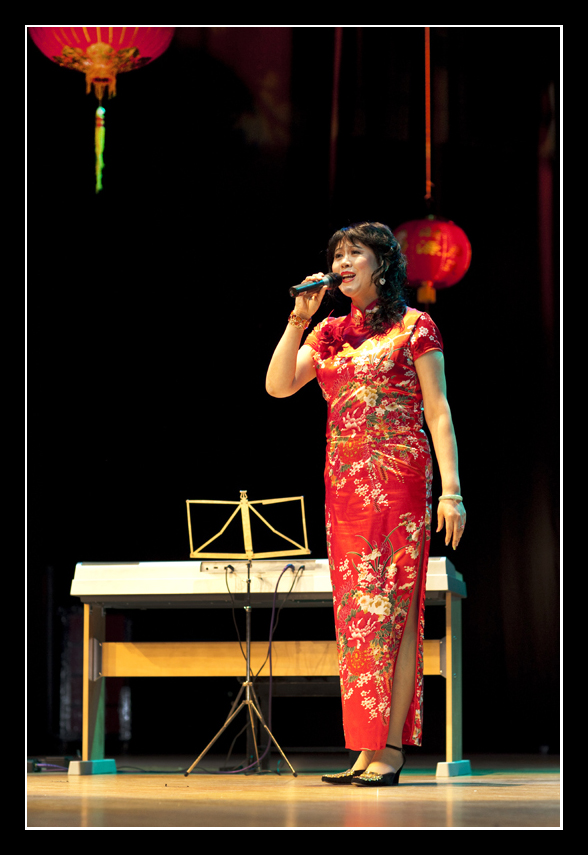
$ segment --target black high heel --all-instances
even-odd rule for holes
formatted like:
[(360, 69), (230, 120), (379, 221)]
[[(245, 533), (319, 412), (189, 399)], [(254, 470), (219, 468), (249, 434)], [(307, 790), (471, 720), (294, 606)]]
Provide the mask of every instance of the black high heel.
[[(366, 770), (357, 770), (349, 769), (347, 771), (330, 775), (325, 775), (320, 779), (324, 782), (337, 785), (342, 785), (351, 784), (353, 778), (362, 774)], [(358, 761), (359, 759), (360, 754), (357, 759)]]
[(379, 774), (370, 772), (358, 773), (352, 778), (352, 784), (359, 786), (375, 787), (386, 786), (391, 786), (398, 785), (400, 773), (405, 765), (406, 759), (403, 748), (388, 744), (385, 747), (401, 752), (403, 759), (402, 764), (398, 770), (388, 773)]

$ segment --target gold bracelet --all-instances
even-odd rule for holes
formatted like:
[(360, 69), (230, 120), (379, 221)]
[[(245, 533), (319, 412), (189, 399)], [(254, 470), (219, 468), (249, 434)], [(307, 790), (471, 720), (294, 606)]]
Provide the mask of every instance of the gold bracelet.
[(463, 501), (463, 497), (461, 495), (457, 494), (444, 494), (439, 497), (439, 501), (446, 499), (449, 499), (461, 502)]
[(310, 319), (305, 319), (297, 316), (293, 311), (288, 318), (288, 323), (296, 327), (296, 328), (304, 330), (307, 329), (310, 324)]

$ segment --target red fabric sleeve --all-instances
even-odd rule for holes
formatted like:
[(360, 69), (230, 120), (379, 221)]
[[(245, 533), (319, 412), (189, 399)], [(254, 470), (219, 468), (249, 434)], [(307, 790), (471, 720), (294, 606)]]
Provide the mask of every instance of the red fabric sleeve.
[(443, 351), (443, 343), (440, 331), (430, 316), (426, 313), (422, 313), (415, 324), (410, 340), (410, 344), (413, 360), (417, 359), (428, 351), (435, 350)]

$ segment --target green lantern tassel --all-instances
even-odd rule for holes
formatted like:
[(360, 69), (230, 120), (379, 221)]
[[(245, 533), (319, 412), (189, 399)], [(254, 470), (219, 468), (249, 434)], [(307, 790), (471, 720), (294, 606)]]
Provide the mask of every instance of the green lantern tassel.
[(101, 105), (96, 109), (95, 132), (95, 158), (96, 185), (95, 192), (98, 193), (102, 188), (102, 173), (104, 166), (103, 154), (105, 143), (105, 110)]

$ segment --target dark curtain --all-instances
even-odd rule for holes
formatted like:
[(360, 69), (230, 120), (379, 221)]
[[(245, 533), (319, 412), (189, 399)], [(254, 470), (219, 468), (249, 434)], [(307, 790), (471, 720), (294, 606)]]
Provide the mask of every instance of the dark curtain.
[[(186, 498), (237, 499), (241, 488), (252, 498), (304, 494), (313, 555), (325, 556), (322, 477), (325, 410), (316, 384), (285, 401), (270, 400), (264, 390), (265, 369), (290, 312), (289, 286), (325, 267), (325, 243), (334, 229), (360, 219), (382, 220), (392, 227), (425, 213), (423, 27), (371, 27), (179, 28), (169, 51), (148, 67), (122, 76), (107, 108), (104, 191), (96, 197), (93, 180), (93, 98), (85, 96), (82, 76), (55, 65), (28, 46), (28, 472), (29, 722), (32, 741), (43, 747), (57, 737), (58, 626), (55, 609), (72, 607), (69, 589), (76, 561), (183, 560), (187, 558)], [(429, 308), (445, 340), (449, 397), (457, 432), (469, 528), (457, 554), (448, 554), (441, 536), (434, 536), (432, 554), (447, 554), (468, 583), (464, 612), (464, 751), (557, 751), (559, 735), (559, 371), (558, 367), (559, 29), (554, 27), (432, 28), (433, 152), (434, 214), (455, 221), (468, 235), (474, 252), (468, 274)], [(442, 706), (431, 689), (431, 712), (425, 711), (425, 748), (442, 751)], [(295, 611), (285, 632), (299, 632)], [(331, 616), (315, 632), (331, 631)], [(344, 304), (325, 307), (343, 314)]]

